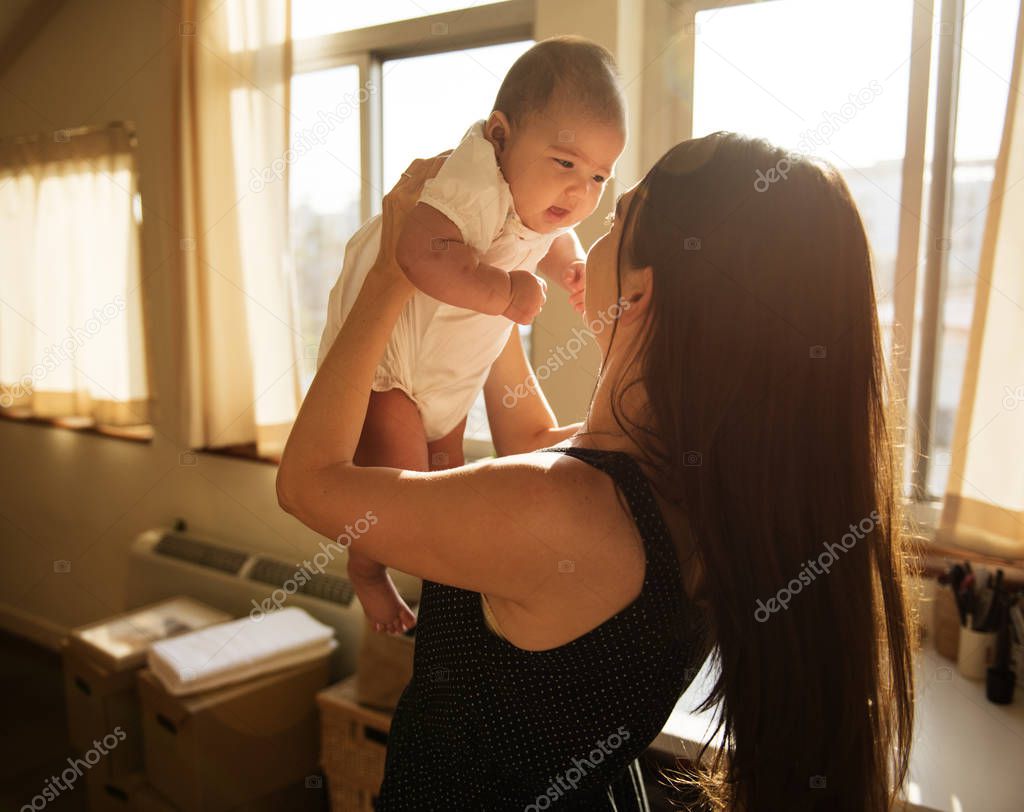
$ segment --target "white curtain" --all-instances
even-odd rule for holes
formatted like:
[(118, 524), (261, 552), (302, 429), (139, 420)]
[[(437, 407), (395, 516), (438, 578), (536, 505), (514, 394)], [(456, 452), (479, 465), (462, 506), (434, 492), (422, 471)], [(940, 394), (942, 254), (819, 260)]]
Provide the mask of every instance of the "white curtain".
[(123, 125), (94, 130), (64, 131), (9, 141), (0, 147), (0, 412), (17, 417), (61, 418), (73, 423), (115, 426), (145, 426), (151, 419), (139, 261), (139, 233), (136, 203), (137, 188), (132, 135)]
[(179, 385), (186, 443), (196, 447), (254, 444), (261, 456), (278, 457), (301, 402), (301, 338), (295, 304), (294, 279), (289, 262), (287, 161), (288, 157), (291, 54), (289, 0), (184, 0), (180, 108), (180, 165), (184, 263), (177, 312), (181, 314)]
[(1013, 560), (1024, 560), (1024, 227), (1024, 124), (1019, 89), (1023, 87), (1024, 7), (1019, 20), (1002, 143), (996, 165), (978, 275), (977, 290), (961, 401), (954, 433), (950, 474), (937, 540), (940, 544)]

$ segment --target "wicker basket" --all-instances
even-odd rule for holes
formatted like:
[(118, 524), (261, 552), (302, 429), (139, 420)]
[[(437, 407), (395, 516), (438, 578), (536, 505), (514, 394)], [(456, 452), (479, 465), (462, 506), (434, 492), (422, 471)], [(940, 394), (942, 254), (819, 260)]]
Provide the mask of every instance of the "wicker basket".
[(342, 788), (336, 789), (332, 787), (330, 791), (330, 806), (331, 812), (374, 812), (374, 794), (364, 790), (349, 790)]
[(365, 622), (357, 663), (358, 678), (356, 699), (360, 704), (388, 712), (394, 711), (401, 695), (412, 676), (413, 658), (415, 639), (412, 635), (396, 635), (378, 632), (370, 627), (369, 621)]
[(357, 703), (357, 678), (350, 677), (318, 693), (317, 698), (321, 719), (321, 750), (320, 763), (328, 782), (332, 812), (372, 812), (374, 800), (383, 779), (387, 740), (391, 719), (390, 715)]

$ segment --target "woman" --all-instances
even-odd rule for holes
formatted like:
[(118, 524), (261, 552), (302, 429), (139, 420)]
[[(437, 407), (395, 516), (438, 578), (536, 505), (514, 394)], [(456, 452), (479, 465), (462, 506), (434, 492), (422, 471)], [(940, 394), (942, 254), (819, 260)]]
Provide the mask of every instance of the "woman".
[(444, 471), (413, 472), (353, 466), (374, 367), (411, 287), (393, 260), (393, 238), (421, 183), (439, 162), (417, 162), (385, 200), (386, 233), (377, 266), (306, 397), (283, 456), (277, 482), (280, 504), (307, 525), (332, 539), (355, 517), (374, 511), (376, 525), (352, 543), (373, 559), (424, 579), (413, 676), (394, 715), (380, 809), (644, 809), (635, 760), (656, 735), (709, 651), (722, 673), (706, 705), (718, 704), (726, 749), (683, 782), (699, 785), (707, 807), (742, 810), (884, 810), (905, 778), (912, 724), (911, 616), (904, 594), (906, 570), (869, 249), (858, 213), (839, 174), (829, 166), (735, 134), (717, 133), (677, 145), (617, 201), (614, 224), (588, 253), (584, 312), (604, 358), (586, 421), (562, 446), (530, 452), (562, 439), (539, 393), (505, 410), (498, 396), (530, 374), (514, 331), (487, 384), (488, 412), (499, 453), (512, 454)]

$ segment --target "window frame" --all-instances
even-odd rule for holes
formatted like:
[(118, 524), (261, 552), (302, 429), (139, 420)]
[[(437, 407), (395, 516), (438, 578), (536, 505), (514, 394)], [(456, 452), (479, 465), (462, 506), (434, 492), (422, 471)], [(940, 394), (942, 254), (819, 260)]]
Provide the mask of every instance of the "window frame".
[[(354, 64), (359, 70), (359, 86), (381, 88), (384, 62), (392, 59), (421, 56), (499, 44), (532, 38), (534, 25), (534, 0), (507, 0), (502, 2), (319, 36), (294, 41), (292, 52), (292, 76)], [(380, 199), (383, 194), (383, 140), (382, 93), (373, 93), (359, 108), (362, 187), (360, 209), (363, 222), (380, 212)]]

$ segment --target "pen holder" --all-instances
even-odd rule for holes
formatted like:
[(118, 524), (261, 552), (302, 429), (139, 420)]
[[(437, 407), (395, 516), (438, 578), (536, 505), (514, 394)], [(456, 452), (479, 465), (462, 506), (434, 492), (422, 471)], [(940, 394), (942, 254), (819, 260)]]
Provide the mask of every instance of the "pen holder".
[(939, 588), (936, 593), (933, 603), (933, 618), (932, 627), (934, 638), (934, 645), (937, 653), (951, 660), (956, 661), (958, 657), (959, 637), (961, 627), (959, 613), (952, 590), (948, 588)]
[(990, 666), (987, 670), (986, 683), (986, 698), (991, 702), (1004, 705), (1012, 703), (1015, 689), (1016, 678), (1015, 672), (1008, 667), (1000, 668)]
[(994, 663), (997, 633), (976, 631), (962, 626), (960, 630), (957, 661), (959, 673), (966, 678), (979, 680), (986, 678), (986, 669)]

